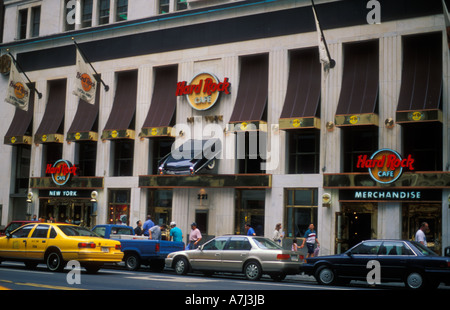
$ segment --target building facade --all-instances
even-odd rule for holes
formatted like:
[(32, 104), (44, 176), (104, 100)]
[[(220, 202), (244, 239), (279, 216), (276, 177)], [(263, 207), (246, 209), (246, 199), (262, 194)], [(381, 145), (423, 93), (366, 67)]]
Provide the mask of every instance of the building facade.
[[(232, 233), (245, 234), (244, 224), (249, 221), (259, 235), (271, 236), (277, 223), (281, 223), (285, 238), (283, 245), (289, 248), (293, 238), (301, 238), (311, 222), (317, 227), (322, 254), (340, 253), (362, 239), (377, 238), (411, 239), (423, 220), (429, 223), (428, 244), (439, 253), (450, 244), (449, 48), (442, 1), (316, 1), (315, 6), (335, 66), (325, 71), (320, 61), (316, 26), (310, 0), (147, 0), (22, 1), (4, 0), (4, 15), (0, 96), (5, 97), (9, 86), (9, 52), (34, 84), (27, 112), (4, 102), (0, 130), (4, 140), (0, 150), (4, 163), (0, 168), (0, 224), (34, 215), (89, 226), (122, 220), (133, 226), (149, 214), (156, 223), (176, 222), (186, 237), (194, 220), (206, 237)], [(167, 171), (161, 168), (169, 153), (192, 154), (181, 146), (192, 141), (220, 141), (212, 145), (200, 144), (200, 159), (213, 149), (222, 151), (198, 169), (185, 172)], [(75, 66), (77, 46), (99, 74), (93, 105), (72, 94), (80, 80)], [(174, 158), (175, 165), (181, 165), (186, 157)]]

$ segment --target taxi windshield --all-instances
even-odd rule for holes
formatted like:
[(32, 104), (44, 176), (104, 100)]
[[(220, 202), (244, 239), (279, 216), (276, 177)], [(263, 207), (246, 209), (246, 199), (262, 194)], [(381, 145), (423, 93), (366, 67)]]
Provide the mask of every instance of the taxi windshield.
[(58, 227), (65, 235), (69, 237), (74, 236), (82, 236), (95, 237), (99, 237), (99, 235), (83, 227), (77, 226), (62, 225), (58, 225)]

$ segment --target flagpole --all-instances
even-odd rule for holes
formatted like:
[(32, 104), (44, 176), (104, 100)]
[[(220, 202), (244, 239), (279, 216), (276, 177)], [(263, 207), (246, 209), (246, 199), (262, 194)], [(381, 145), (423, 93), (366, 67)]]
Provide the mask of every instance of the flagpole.
[(87, 58), (83, 51), (81, 49), (76, 41), (72, 38), (73, 41), (81, 55), (84, 59), (90, 66), (94, 72), (96, 76), (95, 75), (96, 80), (101, 82), (103, 84), (105, 91), (109, 91), (109, 86), (105, 84), (105, 83), (100, 77), (100, 76), (91, 63)]
[[(336, 63), (334, 59), (332, 59), (329, 51), (325, 37), (323, 32), (322, 27), (320, 27), (319, 28), (321, 35), (324, 41), (325, 48), (329, 59), (330, 59), (330, 68), (334, 68)], [(320, 26), (320, 23), (318, 19), (317, 12), (315, 8), (315, 5), (313, 0), (311, 0), (312, 6), (312, 8), (315, 13), (317, 20), (317, 21), (319, 24), (319, 26)]]
[(8, 52), (9, 55), (14, 62), (17, 67), (19, 67), (20, 70), (24, 76), (25, 76), (29, 83), (29, 87), (33, 90), (38, 94), (38, 98), (41, 99), (42, 97), (42, 95), (36, 88), (29, 78), (26, 73), (22, 68), (20, 64), (10, 52)]

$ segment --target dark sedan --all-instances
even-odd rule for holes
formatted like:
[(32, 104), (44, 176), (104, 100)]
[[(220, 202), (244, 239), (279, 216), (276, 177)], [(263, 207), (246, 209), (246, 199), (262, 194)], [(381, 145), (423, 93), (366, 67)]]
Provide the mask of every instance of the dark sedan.
[(314, 276), (319, 283), (324, 285), (339, 284), (344, 284), (348, 283), (352, 280), (360, 280), (367, 281), (373, 275), (374, 263), (378, 264), (380, 273), (380, 282), (404, 282), (406, 286), (411, 289), (436, 288), (442, 281), (450, 286), (450, 258), (437, 255), (426, 247), (419, 243), (413, 241), (391, 240), (368, 240), (360, 243), (349, 250), (342, 254), (309, 258), (303, 266), (303, 270), (306, 274)]
[(159, 174), (186, 175), (192, 175), (197, 173), (204, 168), (211, 170), (215, 168), (216, 159), (219, 155), (221, 151), (221, 141), (218, 139), (210, 139), (208, 140), (189, 140), (174, 150), (163, 158), (159, 163)]

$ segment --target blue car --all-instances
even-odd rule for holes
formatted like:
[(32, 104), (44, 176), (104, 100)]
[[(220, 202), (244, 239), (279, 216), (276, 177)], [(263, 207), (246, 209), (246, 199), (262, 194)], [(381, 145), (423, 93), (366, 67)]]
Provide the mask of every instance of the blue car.
[(374, 271), (374, 263), (379, 267), (380, 282), (404, 282), (407, 288), (413, 289), (436, 288), (443, 282), (447, 285), (450, 285), (450, 257), (446, 257), (440, 256), (421, 244), (415, 241), (393, 240), (368, 240), (363, 241), (342, 254), (323, 256), (308, 258), (302, 268), (305, 274), (314, 276), (319, 283), (323, 285), (342, 284), (347, 284), (352, 280), (359, 280), (368, 281), (368, 275), (372, 276)]

